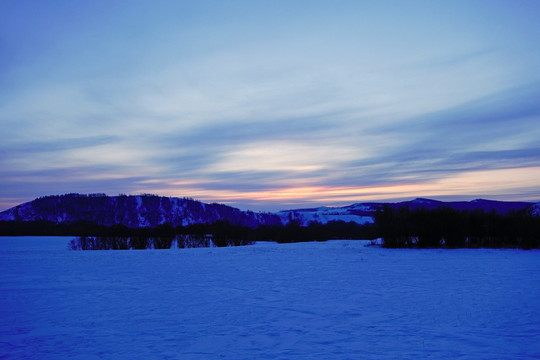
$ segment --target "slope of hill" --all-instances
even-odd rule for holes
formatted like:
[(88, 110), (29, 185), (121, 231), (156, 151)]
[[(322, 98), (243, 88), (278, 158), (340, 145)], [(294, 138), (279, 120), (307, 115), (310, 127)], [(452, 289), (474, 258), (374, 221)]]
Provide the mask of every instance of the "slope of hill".
[(9, 221), (26, 221), (45, 220), (58, 223), (80, 221), (88, 221), (107, 226), (121, 224), (130, 227), (154, 227), (161, 224), (170, 223), (175, 226), (181, 225), (185, 226), (198, 223), (211, 223), (221, 220), (226, 220), (233, 224), (255, 227), (261, 224), (281, 224), (280, 218), (274, 214), (245, 211), (221, 204), (207, 204), (190, 199), (161, 197), (152, 195), (130, 196), (107, 196), (103, 194), (84, 195), (78, 194), (70, 194), (66, 195), (42, 197), (33, 201), (19, 205), (0, 213), (0, 220)]
[(355, 204), (343, 207), (325, 207), (301, 209), (287, 210), (281, 211), (277, 213), (280, 217), (283, 223), (287, 223), (291, 221), (297, 221), (300, 225), (305, 226), (309, 225), (310, 222), (318, 222), (324, 224), (326, 224), (331, 221), (338, 221), (353, 222), (361, 224), (373, 223), (373, 214), (381, 204)]
[[(324, 224), (330, 221), (352, 221), (360, 224), (373, 223), (373, 217), (376, 210), (382, 207), (383, 203), (368, 202), (370, 203), (358, 203), (342, 207), (325, 207), (285, 210), (277, 213), (284, 223), (291, 221), (296, 221), (305, 226), (311, 222), (316, 221)], [(412, 210), (422, 208), (429, 210), (444, 206), (457, 210), (475, 210), (494, 211), (500, 214), (504, 214), (511, 210), (521, 210), (532, 206), (534, 203), (524, 202), (510, 202), (479, 199), (470, 201), (446, 202), (422, 198), (418, 198), (413, 200), (387, 204), (393, 208), (398, 208), (406, 206)], [(537, 211), (540, 215), (540, 204)]]
[(494, 211), (503, 215), (512, 210), (522, 210), (529, 207), (534, 203), (528, 202), (496, 201), (492, 200), (478, 199), (470, 201), (464, 201), (446, 202), (422, 198), (418, 198), (413, 200), (392, 204), (392, 207), (397, 207), (408, 206), (412, 210), (419, 208), (423, 208), (430, 210), (443, 206), (449, 207), (456, 210), (475, 210)]
[(540, 216), (540, 202), (539, 202), (535, 204), (530, 208), (531, 210), (531, 214), (534, 216)]
[[(226, 220), (233, 224), (248, 226), (286, 224), (293, 220), (305, 227), (311, 222), (327, 223), (333, 221), (354, 222), (360, 224), (373, 223), (374, 212), (384, 204), (374, 202), (354, 204), (342, 207), (325, 207), (285, 210), (275, 213), (259, 213), (246, 211), (220, 204), (207, 204), (187, 198), (173, 198), (151, 195), (129, 196), (108, 196), (101, 194), (82, 195), (78, 193), (56, 196), (47, 196), (17, 206), (0, 213), (0, 221), (28, 221), (45, 220), (59, 223), (81, 221), (88, 221), (107, 226), (121, 224), (130, 227), (153, 227), (166, 223), (185, 226), (200, 223), (211, 223), (221, 220)], [(407, 206), (412, 210), (419, 208), (432, 209), (445, 206), (458, 210), (472, 210), (477, 209), (504, 214), (509, 211), (530, 208), (532, 213), (540, 215), (540, 205), (526, 202), (504, 202), (478, 199), (473, 201), (447, 202), (419, 198), (414, 200), (387, 204), (393, 208)]]

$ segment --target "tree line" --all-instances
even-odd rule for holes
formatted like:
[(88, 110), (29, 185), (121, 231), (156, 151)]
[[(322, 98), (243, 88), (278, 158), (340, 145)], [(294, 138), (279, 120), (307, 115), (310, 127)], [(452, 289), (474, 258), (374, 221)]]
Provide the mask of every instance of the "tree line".
[(383, 242), (383, 247), (394, 248), (414, 247), (423, 248), (478, 248), (482, 247), (493, 248), (510, 248), (535, 249), (540, 248), (540, 217), (531, 215), (527, 210), (510, 211), (505, 214), (500, 214), (494, 211), (488, 212), (481, 210), (457, 210), (447, 207), (440, 207), (433, 210), (419, 209), (411, 210), (407, 207), (395, 209), (385, 205), (375, 213), (376, 231)]
[(94, 223), (85, 221), (58, 223), (47, 221), (0, 221), (0, 236), (78, 236), (70, 245), (74, 249), (94, 249), (98, 250), (111, 249), (124, 249), (169, 248), (174, 245), (180, 247), (235, 246), (251, 244), (256, 241), (274, 241), (280, 243), (315, 241), (323, 241), (331, 239), (371, 239), (377, 237), (372, 224), (362, 225), (353, 222), (335, 221), (324, 224), (313, 222), (306, 226), (301, 226), (297, 221), (292, 221), (285, 225), (262, 225), (255, 227), (240, 225), (234, 225), (224, 219), (210, 224), (204, 223), (194, 224), (187, 226), (177, 226), (167, 223), (154, 227), (131, 228), (120, 224), (110, 226), (98, 225)]
[(256, 241), (274, 241), (280, 243), (315, 241), (323, 241), (333, 239), (374, 239), (381, 238), (383, 246), (389, 248), (415, 247), (420, 248), (512, 248), (535, 249), (540, 248), (540, 216), (534, 216), (526, 210), (510, 211), (505, 214), (480, 210), (457, 210), (447, 207), (428, 210), (421, 208), (412, 210), (407, 207), (395, 208), (384, 204), (374, 215), (374, 224), (361, 225), (353, 222), (335, 221), (324, 224), (313, 222), (306, 226), (301, 226), (297, 221), (291, 221), (285, 225), (262, 225), (255, 227), (232, 224), (225, 220), (208, 223), (193, 224), (188, 226), (177, 226), (167, 223), (153, 227), (132, 228), (120, 224), (109, 226), (100, 225), (85, 221), (58, 223), (47, 221), (0, 221), (0, 236), (78, 236), (80, 241), (73, 244), (72, 248), (91, 249), (121, 249), (170, 248), (174, 244), (179, 247), (234, 246), (250, 244)]

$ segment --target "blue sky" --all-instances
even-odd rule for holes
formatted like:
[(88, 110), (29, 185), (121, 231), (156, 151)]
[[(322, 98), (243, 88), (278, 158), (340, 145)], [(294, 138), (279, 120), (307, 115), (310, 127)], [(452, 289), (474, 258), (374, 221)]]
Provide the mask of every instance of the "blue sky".
[(540, 3), (535, 1), (56, 1), (3, 0), (0, 5), (0, 210), (40, 196), (73, 192), (119, 194), (153, 193), (168, 196), (188, 196), (207, 202), (222, 202), (245, 209), (264, 210), (424, 197), (467, 200), (481, 197), (504, 200), (540, 200)]

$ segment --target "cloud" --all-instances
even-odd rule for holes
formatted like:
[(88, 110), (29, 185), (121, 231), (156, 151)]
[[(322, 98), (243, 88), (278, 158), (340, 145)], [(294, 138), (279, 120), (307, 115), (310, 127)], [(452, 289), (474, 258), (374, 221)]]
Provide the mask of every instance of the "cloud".
[(35, 141), (25, 142), (18, 141), (9, 143), (9, 140), (0, 145), (0, 151), (3, 151), (7, 153), (11, 156), (21, 154), (28, 154), (44, 152), (62, 152), (76, 149), (85, 148), (110, 144), (118, 141), (120, 137), (111, 135), (105, 136), (96, 136), (72, 138), (57, 138), (50, 140), (35, 139)]
[[(388, 139), (387, 145), (380, 148), (382, 154), (351, 164), (353, 166), (364, 166), (376, 164), (389, 164), (389, 174), (404, 171), (413, 174), (419, 171), (438, 171), (442, 173), (448, 171), (456, 171), (455, 165), (464, 170), (472, 166), (477, 168), (498, 166), (503, 167), (535, 164), (540, 163), (540, 157), (534, 152), (538, 149), (540, 130), (537, 125), (540, 120), (540, 82), (503, 91), (447, 109), (429, 113), (415, 117), (390, 125), (383, 126), (371, 130), (369, 136), (383, 136)], [(397, 165), (397, 169), (390, 169)]]
[[(165, 135), (157, 135), (153, 142), (162, 149), (153, 154), (152, 161), (163, 167), (163, 177), (170, 179), (162, 183), (163, 189), (175, 190), (174, 186), (166, 185), (175, 180), (203, 179), (191, 185), (191, 191), (228, 198), (227, 191), (241, 199), (243, 194), (272, 192), (291, 187), (313, 186), (332, 194), (331, 188), (342, 187), (350, 191), (327, 197), (313, 193), (312, 197), (351, 199), (355, 196), (388, 196), (388, 192), (380, 187), (400, 189), (399, 184), (411, 185), (418, 193), (429, 182), (435, 182), (472, 172), (539, 166), (536, 118), (540, 113), (540, 108), (535, 101), (540, 89), (539, 83), (528, 85), (503, 91), (442, 110), (422, 114), (411, 118), (393, 121), (391, 125), (377, 125), (376, 118), (370, 120), (360, 111), (353, 110), (315, 114), (311, 116), (248, 121), (230, 121), (225, 123), (193, 125), (190, 129)], [(372, 188), (371, 192), (354, 195), (357, 188)]]
[(11, 53), (0, 61), (0, 122), (3, 138), (0, 147), (1, 184), (10, 189), (5, 198), (26, 192), (16, 182), (28, 189), (86, 189), (96, 192), (153, 192), (190, 196), (202, 195), (205, 200), (247, 201), (273, 197), (285, 202), (284, 193), (299, 202), (390, 196), (396, 192), (431, 190), (435, 183), (473, 172), (507, 170), (537, 166), (540, 134), (540, 82), (536, 68), (540, 55), (536, 45), (538, 24), (530, 8), (506, 4), (423, 3), (382, 5), (348, 2), (339, 4), (282, 2), (267, 4), (231, 1), (224, 5), (203, 2), (111, 4), (105, 1), (80, 4), (53, 1), (29, 13), (26, 5), (13, 2), (0, 15), (0, 47)]
[(32, 167), (17, 169), (2, 167), (0, 173), (2, 180), (2, 186), (0, 190), (0, 198), (14, 200), (10, 203), (6, 203), (6, 208), (20, 203), (22, 198), (28, 200), (49, 194), (80, 193), (94, 193), (103, 192), (113, 195), (121, 193), (134, 192), (137, 184), (147, 179), (144, 175), (133, 175), (121, 166), (115, 166), (81, 164), (78, 166), (70, 165), (65, 167), (38, 169)]

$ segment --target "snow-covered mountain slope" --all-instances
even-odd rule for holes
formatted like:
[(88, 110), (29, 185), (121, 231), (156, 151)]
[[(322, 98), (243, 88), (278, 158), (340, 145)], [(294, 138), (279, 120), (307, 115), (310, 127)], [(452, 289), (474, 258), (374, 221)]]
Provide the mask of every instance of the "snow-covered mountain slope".
[[(355, 222), (361, 224), (373, 223), (375, 212), (383, 206), (383, 203), (368, 202), (370, 203), (358, 203), (343, 207), (326, 207), (286, 210), (277, 213), (285, 224), (291, 220), (299, 222), (302, 226), (306, 226), (313, 221), (325, 224), (331, 221), (336, 221)], [(479, 199), (470, 201), (446, 202), (422, 198), (418, 198), (408, 201), (392, 203), (387, 203), (390, 207), (395, 208), (408, 207), (412, 210), (422, 208), (429, 210), (435, 209), (441, 207), (449, 207), (458, 210), (473, 210), (477, 209), (487, 211), (494, 211), (503, 214), (511, 210), (520, 210), (528, 208), (533, 203), (523, 202), (508, 202)], [(537, 211), (540, 216), (540, 204)]]
[[(286, 210), (275, 213), (258, 213), (246, 211), (220, 204), (207, 204), (187, 198), (173, 198), (151, 195), (129, 196), (125, 195), (109, 197), (104, 194), (81, 195), (76, 193), (58, 196), (47, 196), (17, 206), (0, 213), (0, 221), (25, 221), (46, 220), (58, 223), (80, 221), (87, 221), (108, 226), (116, 224), (122, 224), (129, 227), (152, 227), (166, 223), (185, 226), (198, 223), (211, 223), (224, 219), (231, 223), (254, 227), (265, 225), (287, 224), (291, 221), (297, 221), (302, 227), (314, 222), (325, 224), (332, 221), (354, 222), (360, 224), (374, 223), (373, 217), (377, 209), (381, 208), (382, 203), (359, 203), (342, 207), (324, 207)], [(503, 214), (510, 210), (519, 210), (537, 206), (533, 211), (540, 216), (540, 203), (490, 201), (480, 199), (468, 202), (445, 202), (419, 198), (414, 200), (387, 204), (393, 208), (407, 206), (412, 210), (419, 208), (431, 209), (446, 206), (459, 210), (470, 210), (479, 209), (487, 211), (495, 211)]]
[(377, 207), (360, 204), (356, 204), (344, 207), (323, 207), (307, 209), (285, 210), (277, 213), (280, 217), (283, 223), (287, 223), (291, 221), (297, 221), (302, 226), (306, 226), (313, 222), (318, 222), (324, 224), (333, 221), (355, 222), (360, 224), (373, 223), (373, 214)]
[(540, 202), (535, 204), (530, 208), (530, 210), (532, 215), (535, 216), (540, 216)]
[(80, 221), (88, 221), (107, 226), (121, 224), (130, 227), (154, 227), (168, 222), (174, 226), (201, 223), (211, 223), (221, 220), (226, 220), (233, 224), (237, 224), (255, 227), (261, 224), (281, 224), (280, 218), (274, 214), (245, 211), (221, 204), (208, 204), (185, 198), (172, 198), (149, 195), (135, 196), (127, 196), (123, 195), (110, 197), (103, 194), (90, 195), (68, 194), (69, 195), (43, 197), (20, 205), (0, 213), (0, 220), (9, 221), (25, 221), (46, 220), (58, 223)]

